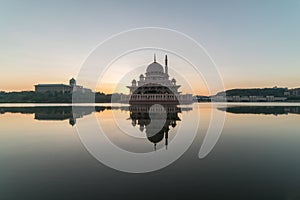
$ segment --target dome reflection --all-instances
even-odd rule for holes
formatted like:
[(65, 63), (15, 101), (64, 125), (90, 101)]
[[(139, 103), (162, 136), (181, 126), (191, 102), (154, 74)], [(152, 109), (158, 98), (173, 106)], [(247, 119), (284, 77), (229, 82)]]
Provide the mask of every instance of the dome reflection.
[(176, 127), (178, 121), (182, 121), (181, 120), (178, 115), (181, 111), (181, 109), (175, 105), (164, 105), (154, 106), (158, 104), (150, 105), (132, 105), (129, 107), (131, 123), (133, 127), (138, 127), (140, 131), (146, 134), (147, 138), (150, 142), (154, 144), (154, 148), (156, 151), (156, 145), (165, 139), (165, 145), (167, 149), (168, 144), (168, 140), (169, 132), (171, 129)]

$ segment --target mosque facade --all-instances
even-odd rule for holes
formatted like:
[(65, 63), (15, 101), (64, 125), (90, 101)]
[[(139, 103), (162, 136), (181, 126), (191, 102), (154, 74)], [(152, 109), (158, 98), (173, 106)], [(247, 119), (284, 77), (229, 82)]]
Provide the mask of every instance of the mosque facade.
[(177, 84), (176, 79), (174, 78), (170, 79), (168, 68), (168, 59), (166, 54), (165, 59), (165, 66), (163, 67), (160, 63), (156, 62), (156, 57), (154, 54), (154, 61), (147, 67), (145, 75), (141, 74), (138, 81), (134, 79), (132, 80), (131, 85), (126, 87), (130, 90), (130, 95), (121, 95), (121, 102), (125, 103), (134, 104), (154, 103), (158, 102), (161, 104), (165, 103), (168, 104), (192, 104), (193, 100), (192, 94), (182, 94), (178, 91), (181, 86)]

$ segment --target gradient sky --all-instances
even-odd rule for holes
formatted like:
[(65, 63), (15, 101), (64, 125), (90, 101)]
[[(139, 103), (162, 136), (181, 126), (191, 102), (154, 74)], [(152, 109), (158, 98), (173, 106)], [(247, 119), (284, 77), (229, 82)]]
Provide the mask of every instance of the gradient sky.
[[(300, 87), (300, 0), (274, 1), (268, 0), (230, 1), (215, 0), (209, 1), (129, 1), (31, 1), (27, 0), (21, 1), (8, 0), (0, 2), (0, 91), (23, 90), (33, 90), (33, 85), (39, 83), (67, 83), (68, 79), (76, 76), (81, 64), (91, 51), (101, 42), (111, 36), (125, 30), (140, 27), (151, 26), (169, 28), (185, 33), (201, 43), (210, 54), (218, 66), (223, 77), (226, 88), (265, 87), (281, 86), (290, 87)], [(100, 88), (98, 89), (109, 93), (110, 88)]]

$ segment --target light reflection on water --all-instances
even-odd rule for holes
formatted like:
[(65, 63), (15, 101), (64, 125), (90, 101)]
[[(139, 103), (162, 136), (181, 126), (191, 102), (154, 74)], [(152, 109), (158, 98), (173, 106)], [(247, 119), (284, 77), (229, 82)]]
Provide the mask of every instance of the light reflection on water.
[[(296, 104), (230, 104), (227, 109), (221, 104), (217, 107), (218, 112), (226, 112), (226, 120), (224, 129), (218, 142), (210, 154), (205, 159), (199, 159), (197, 155), (209, 124), (211, 108), (209, 104), (194, 104), (191, 109), (181, 108), (175, 115), (170, 117), (168, 139), (172, 140), (184, 117), (186, 124), (197, 112), (201, 114), (199, 130), (193, 144), (181, 158), (171, 165), (161, 170), (148, 174), (135, 175), (118, 172), (103, 165), (94, 159), (85, 149), (78, 138), (76, 130), (76, 124), (88, 120), (95, 115), (105, 128), (110, 129), (109, 138), (117, 145), (127, 150), (139, 152), (154, 151), (153, 143), (149, 141), (145, 131), (140, 131), (139, 123), (147, 123), (148, 117), (131, 111), (126, 105), (97, 104), (95, 109), (89, 105), (85, 105), (81, 112), (72, 115), (72, 107), (68, 105), (38, 105), (17, 105), (3, 105), (0, 109), (0, 192), (3, 199), (55, 199), (60, 198), (77, 199), (97, 197), (105, 199), (109, 198), (138, 198), (151, 199), (159, 197), (163, 198), (234, 199), (300, 199), (300, 161), (299, 157), (300, 149), (300, 106)], [(126, 135), (120, 135), (111, 124), (113, 115), (118, 117), (119, 128), (125, 127), (141, 138), (133, 138)], [(157, 148), (165, 148), (165, 134), (157, 143)], [(177, 147), (169, 145), (167, 151)], [(171, 127), (175, 120), (176, 126)]]

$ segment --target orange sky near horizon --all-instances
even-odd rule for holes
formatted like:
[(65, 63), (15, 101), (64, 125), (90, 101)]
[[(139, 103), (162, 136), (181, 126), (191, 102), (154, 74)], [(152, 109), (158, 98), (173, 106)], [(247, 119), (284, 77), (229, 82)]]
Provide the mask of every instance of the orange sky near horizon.
[[(183, 33), (204, 47), (217, 65), (224, 83), (224, 89), (280, 87), (296, 88), (300, 87), (300, 55), (300, 1), (295, 0), (279, 1), (193, 1), (188, 3), (184, 1), (163, 1), (156, 3), (149, 1), (138, 1), (130, 3), (123, 1), (93, 1), (89, 3), (82, 1), (62, 1), (58, 2), (54, 1), (11, 1), (2, 1), (0, 8), (0, 19), (1, 23), (0, 34), (0, 91), (33, 91), (35, 84), (44, 83), (61, 83), (68, 84), (69, 79), (73, 77), (77, 79), (77, 75), (82, 65), (93, 51), (101, 44), (114, 36), (132, 29), (147, 27), (158, 27)], [(138, 79), (139, 73), (144, 73), (147, 65), (153, 61), (153, 53), (157, 53), (157, 58), (160, 63), (164, 63), (164, 53), (157, 51), (149, 51), (142, 54), (135, 54), (117, 61), (112, 67), (116, 74), (112, 74), (95, 86), (91, 87), (98, 91), (109, 93), (114, 92), (116, 87), (121, 91), (128, 92), (126, 85), (130, 85), (131, 79)], [(191, 92), (185, 82), (189, 82), (194, 94), (203, 95), (210, 95), (220, 91), (220, 87), (216, 87), (212, 81), (209, 85), (213, 92), (208, 92), (204, 79), (208, 78), (206, 74), (203, 78), (197, 78), (191, 67), (175, 56), (170, 54), (170, 68), (175, 70), (171, 73), (171, 78), (175, 77), (182, 86), (179, 90), (184, 93)], [(147, 38), (152, 37), (154, 44), (162, 44), (172, 37), (164, 37), (156, 32), (148, 32)], [(99, 55), (98, 60), (114, 55), (120, 47), (106, 46), (104, 54)], [(124, 47), (129, 44), (138, 43), (141, 35), (136, 35), (116, 44)], [(188, 47), (182, 55), (194, 56), (200, 59), (199, 53)], [(173, 37), (177, 40), (169, 43), (180, 50), (186, 45), (179, 41), (179, 37)], [(144, 64), (138, 74), (133, 72), (131, 66), (140, 66)], [(208, 63), (202, 63), (200, 72), (205, 72)], [(87, 83), (78, 81), (79, 85), (89, 87)], [(160, 45), (150, 45), (146, 47), (159, 47)], [(125, 80), (123, 75), (129, 75)], [(172, 50), (180, 54), (180, 51)]]
[[(131, 84), (131, 80), (134, 78), (138, 80), (139, 74), (143, 73), (144, 74), (148, 65), (153, 61), (153, 51), (145, 52), (135, 52), (120, 58), (111, 65), (108, 72), (104, 76), (97, 86), (95, 91), (110, 94), (116, 92), (128, 93), (129, 89), (125, 87)], [(69, 79), (73, 77), (76, 78), (76, 74), (80, 70), (80, 66), (73, 65), (76, 67), (61, 67), (61, 73), (54, 73), (55, 69), (50, 67), (29, 71), (26, 76), (22, 73), (9, 72), (0, 74), (0, 91), (10, 92), (13, 91), (33, 91), (35, 84), (52, 83), (59, 83), (68, 84)], [(219, 70), (223, 80), (225, 89), (244, 88), (268, 88), (276, 86), (281, 87), (295, 88), (300, 86), (298, 79), (298, 74), (296, 73), (286, 75), (282, 74), (280, 79), (273, 78), (275, 75), (278, 76), (280, 72), (274, 71), (260, 71), (259, 73), (250, 67), (244, 68), (243, 67), (237, 68), (237, 74), (242, 74), (240, 72), (249, 70), (247, 78), (237, 75), (231, 71), (220, 65)], [(213, 95), (221, 90), (216, 90), (209, 93), (203, 78), (196, 74), (190, 66), (181, 59), (172, 54), (168, 54), (169, 58), (169, 70), (170, 78), (177, 78), (177, 83), (183, 85), (180, 89), (183, 93), (192, 93), (196, 95)], [(163, 65), (165, 52), (161, 53), (157, 51), (158, 62)], [(186, 86), (186, 79), (192, 87), (189, 90)], [(85, 85), (77, 81), (77, 84), (85, 86)], [(76, 60), (79, 62), (80, 58)]]
[[(59, 77), (38, 77), (36, 80), (24, 78), (21, 81), (21, 77), (14, 78), (14, 76), (11, 77), (4, 77), (8, 80), (3, 79), (3, 77), (1, 81), (0, 79), (1, 85), (0, 91), (8, 92), (12, 92), (14, 91), (18, 92), (23, 91), (34, 91), (34, 84), (45, 83), (59, 83), (68, 84), (68, 80), (73, 76), (63, 77), (65, 76)], [(278, 80), (278, 82), (272, 81), (273, 80), (268, 81), (263, 79), (261, 81), (241, 80), (238, 79), (234, 80), (227, 80), (227, 78), (223, 76), (224, 84), (226, 90), (230, 89), (241, 88), (241, 89), (246, 88), (270, 88), (276, 86), (281, 87), (296, 88), (300, 87), (297, 81), (291, 81), (290, 78)], [(109, 82), (104, 82), (95, 88), (97, 92), (103, 92), (107, 94), (113, 93), (116, 89), (117, 84)], [(207, 88), (198, 86), (197, 82), (195, 80), (193, 83), (193, 89), (197, 95), (209, 95)], [(123, 84), (123, 88), (121, 92), (125, 93), (129, 93), (129, 89), (125, 87), (131, 84), (129, 80), (128, 82)]]
[[(8, 79), (4, 82), (2, 78), (0, 91), (8, 92), (12, 92), (17, 91), (15, 92), (26, 91), (34, 91), (34, 84), (45, 83), (59, 83), (68, 84), (68, 80), (73, 76), (58, 78), (53, 77), (51, 78), (43, 77), (39, 77), (38, 80), (34, 80), (30, 79), (26, 80), (25, 78), (21, 82), (20, 77), (16, 78), (20, 81), (14, 81), (17, 79), (6, 77)], [(231, 80), (227, 81), (226, 77), (223, 77), (225, 88), (226, 90), (231, 89), (242, 88), (240, 89), (249, 88), (270, 88), (275, 86), (279, 87), (283, 87), (294, 88), (300, 87), (300, 84), (297, 84), (297, 80), (292, 83), (290, 82), (292, 81), (280, 80), (276, 83), (273, 81), (269, 81), (263, 80), (254, 82), (250, 80)], [(96, 87), (96, 92), (103, 92), (107, 94), (110, 94), (116, 91), (117, 83), (104, 82)], [(199, 87), (196, 81), (194, 81), (193, 88), (195, 95), (210, 95), (208, 92), (206, 87)], [(118, 92), (128, 93), (129, 89), (125, 87), (131, 84), (130, 81), (126, 84), (123, 84), (123, 89)]]

